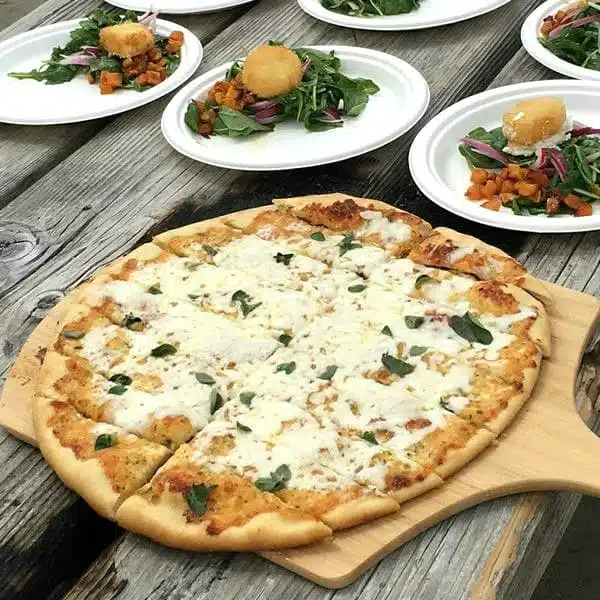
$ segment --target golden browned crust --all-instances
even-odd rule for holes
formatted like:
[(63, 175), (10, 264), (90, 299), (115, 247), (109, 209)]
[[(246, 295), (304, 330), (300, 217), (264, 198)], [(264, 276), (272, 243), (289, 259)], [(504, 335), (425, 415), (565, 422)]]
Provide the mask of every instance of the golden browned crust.
[(114, 434), (114, 445), (101, 450), (94, 450), (98, 434), (94, 432), (95, 422), (81, 416), (70, 404), (38, 395), (34, 400), (33, 413), (36, 437), (44, 457), (64, 483), (85, 499), (98, 513), (107, 518), (114, 520), (116, 509), (121, 502), (147, 482), (168, 457), (170, 453), (165, 447), (141, 439), (122, 430)]
[[(157, 474), (150, 483), (122, 504), (117, 513), (117, 521), (125, 528), (170, 546), (191, 550), (249, 551), (287, 548), (306, 544), (323, 539), (331, 534), (331, 529), (317, 519), (285, 504), (273, 494), (259, 491), (251, 482), (228, 471), (212, 472), (204, 467), (190, 463), (188, 457), (191, 449), (182, 447), (177, 453)], [(194, 485), (215, 486), (207, 497), (205, 513), (201, 514), (195, 512), (185, 498)]]
[(408, 257), (416, 263), (443, 268), (451, 269), (461, 272), (470, 274), (484, 280), (492, 280), (504, 283), (510, 283), (528, 290), (545, 302), (551, 302), (551, 295), (544, 285), (530, 275), (522, 265), (500, 249), (487, 244), (476, 238), (446, 228), (441, 227), (433, 229), (429, 236), (413, 248)]

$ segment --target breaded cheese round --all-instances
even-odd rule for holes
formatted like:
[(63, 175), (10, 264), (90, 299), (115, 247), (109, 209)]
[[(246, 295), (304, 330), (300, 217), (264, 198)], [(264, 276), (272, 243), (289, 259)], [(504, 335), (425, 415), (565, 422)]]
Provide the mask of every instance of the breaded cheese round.
[(151, 31), (144, 25), (140, 23), (126, 23), (105, 27), (100, 30), (100, 45), (110, 54), (116, 55), (122, 58), (127, 58), (146, 53), (154, 47), (154, 37)]
[(297, 55), (291, 49), (281, 46), (262, 45), (250, 52), (246, 58), (242, 72), (242, 78), (244, 86), (255, 95), (261, 98), (271, 98), (289, 92), (298, 86), (302, 78), (302, 64)]
[(502, 132), (510, 143), (521, 146), (531, 146), (558, 133), (566, 122), (567, 116), (566, 108), (562, 99), (554, 97), (541, 97), (518, 103), (503, 116)]

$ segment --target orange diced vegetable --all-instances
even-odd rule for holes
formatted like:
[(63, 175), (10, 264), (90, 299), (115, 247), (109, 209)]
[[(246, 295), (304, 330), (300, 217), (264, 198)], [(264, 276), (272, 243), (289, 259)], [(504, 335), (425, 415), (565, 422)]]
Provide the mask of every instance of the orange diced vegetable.
[(170, 54), (175, 54), (180, 52), (184, 41), (184, 35), (182, 31), (173, 31), (169, 36), (168, 41), (165, 47), (166, 52)]
[(110, 94), (114, 92), (118, 88), (122, 86), (122, 77), (121, 73), (110, 72), (106, 71), (101, 71), (99, 85), (101, 94)]
[(582, 201), (577, 207), (575, 210), (575, 216), (591, 216), (593, 211), (592, 210), (592, 205)]
[(508, 173), (508, 177), (513, 180), (518, 181), (523, 179), (523, 176), (521, 168), (516, 164), (511, 163), (507, 167)]
[(503, 193), (513, 193), (515, 190), (515, 186), (513, 182), (509, 180), (505, 180), (502, 184), (502, 186), (500, 192)]
[(484, 198), (480, 184), (472, 184), (467, 190), (466, 195), (469, 200), (476, 201), (481, 200)]
[(497, 192), (497, 187), (494, 181), (488, 180), (482, 188), (482, 193), (483, 197), (488, 198), (490, 201)]
[(526, 180), (530, 183), (534, 183), (541, 187), (543, 187), (547, 185), (549, 181), (548, 177), (545, 173), (540, 171), (530, 170), (527, 175)]
[(501, 203), (500, 199), (496, 198), (493, 198), (481, 204), (482, 207), (488, 209), (488, 210), (499, 211), (500, 207), (501, 207)]
[(524, 197), (529, 197), (533, 196), (537, 193), (539, 188), (537, 184), (529, 183), (524, 181), (520, 181), (515, 184), (515, 192)]
[(472, 183), (479, 184), (484, 184), (488, 180), (489, 176), (488, 172), (484, 169), (478, 168), (472, 171), (470, 179)]
[(563, 198), (563, 201), (569, 208), (576, 209), (582, 202), (581, 198), (573, 194), (570, 194)]
[(501, 193), (499, 196), (499, 200), (500, 200), (502, 204), (510, 204), (512, 201), (516, 196), (514, 193)]

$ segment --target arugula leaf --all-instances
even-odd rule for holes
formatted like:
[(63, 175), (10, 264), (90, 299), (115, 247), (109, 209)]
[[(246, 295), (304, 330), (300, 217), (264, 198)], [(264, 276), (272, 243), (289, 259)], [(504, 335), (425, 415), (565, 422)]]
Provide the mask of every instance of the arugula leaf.
[(477, 342), (485, 345), (489, 345), (493, 341), (493, 337), (489, 330), (485, 329), (474, 315), (467, 311), (462, 317), (457, 315), (452, 316), (449, 322), (451, 328), (461, 337), (472, 343)]
[(196, 372), (195, 376), (198, 382), (205, 385), (214, 385), (216, 382), (214, 378), (208, 374), (203, 372)]
[(402, 376), (406, 375), (415, 370), (415, 366), (410, 364), (387, 353), (382, 355), (381, 361), (384, 366), (390, 373), (395, 374)]
[(294, 361), (290, 361), (292, 362), (278, 364), (276, 368), (275, 373), (280, 372), (284, 372), (289, 375), (290, 374), (294, 372), (296, 368), (296, 362)]
[(73, 330), (63, 329), (61, 333), (62, 337), (69, 339), (75, 340), (79, 340), (85, 336), (85, 332), (83, 331)]
[(153, 295), (158, 295), (162, 294), (162, 291), (160, 287), (160, 284), (154, 284), (148, 288), (147, 292)]
[(240, 401), (247, 406), (250, 406), (253, 399), (256, 395), (255, 393), (251, 392), (242, 392), (239, 397)]
[(95, 441), (94, 450), (97, 451), (103, 450), (111, 447), (116, 444), (116, 435), (112, 434), (105, 434), (107, 433), (98, 435)]
[(325, 8), (353, 16), (362, 16), (366, 17), (373, 16), (384, 16), (402, 14), (408, 13), (417, 10), (420, 6), (420, 0), (321, 0), (322, 4)]
[(324, 372), (319, 375), (318, 374), (318, 379), (325, 380), (331, 380), (339, 368), (335, 365), (330, 365), (328, 366), (327, 366)]
[(321, 242), (325, 241), (325, 237), (323, 233), (319, 231), (318, 231), (316, 232), (315, 232), (310, 236), (313, 240)]
[(237, 429), (244, 432), (252, 432), (252, 429), (249, 427), (237, 421), (236, 424)]
[(120, 384), (124, 386), (128, 386), (133, 382), (132, 378), (128, 376), (123, 374), (117, 373), (110, 377), (109, 380), (112, 382)]
[(293, 339), (291, 335), (285, 334), (281, 334), (278, 339), (280, 343), (287, 347), (292, 340)]
[(381, 333), (390, 337), (393, 337), (393, 334), (390, 328), (387, 325), (382, 328)]
[(218, 110), (216, 119), (213, 129), (213, 134), (234, 137), (245, 137), (258, 132), (268, 132), (274, 130), (274, 124), (265, 125), (258, 123), (252, 118), (239, 111), (224, 106), (220, 106)]
[(217, 488), (217, 485), (206, 486), (203, 484), (195, 484), (183, 495), (190, 509), (199, 516), (205, 515), (207, 508), (206, 504), (209, 497), (213, 490)]
[(350, 286), (348, 287), (348, 291), (352, 293), (359, 293), (367, 289), (367, 285), (362, 284), (358, 284), (356, 285)]
[(286, 483), (290, 480), (292, 475), (289, 466), (285, 464), (278, 467), (275, 471), (271, 472), (269, 477), (259, 478), (255, 481), (255, 487), (261, 491), (270, 492), (275, 492), (279, 491), (285, 487)]
[(53, 85), (65, 83), (70, 81), (81, 71), (81, 67), (74, 65), (65, 65), (55, 62), (49, 62), (42, 66), (39, 70), (37, 69), (27, 72), (12, 72), (8, 73), (9, 76), (19, 80), (32, 79), (40, 82), (44, 81), (48, 85)]
[(225, 404), (223, 398), (216, 388), (212, 388), (209, 398), (210, 407), (209, 408), (211, 416)]
[(425, 321), (425, 317), (407, 315), (404, 318), (405, 323), (407, 328), (412, 329), (416, 329), (420, 327)]
[(194, 133), (198, 133), (199, 124), (200, 120), (200, 108), (194, 100), (191, 100), (188, 105), (184, 118), (184, 121), (188, 128), (192, 130)]
[(373, 433), (369, 431), (364, 431), (361, 437), (361, 438), (371, 444), (375, 445), (379, 445), (378, 441)]
[(175, 347), (169, 344), (162, 344), (151, 350), (151, 356), (156, 357), (160, 357), (160, 358), (175, 354), (177, 350)]
[(289, 266), (292, 258), (293, 258), (294, 254), (292, 253), (287, 254), (283, 254), (279, 252), (276, 252), (278, 253), (274, 256), (276, 263), (282, 263), (286, 266)]
[(122, 73), (122, 69), (121, 62), (119, 58), (114, 56), (99, 56), (92, 59), (89, 63), (90, 72), (95, 73), (103, 71)]

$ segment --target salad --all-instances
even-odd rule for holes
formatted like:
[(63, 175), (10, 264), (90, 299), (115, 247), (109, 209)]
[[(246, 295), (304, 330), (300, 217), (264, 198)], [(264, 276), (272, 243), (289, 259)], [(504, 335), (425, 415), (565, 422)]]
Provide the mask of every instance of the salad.
[(63, 84), (72, 80), (79, 74), (84, 74), (90, 84), (98, 84), (101, 94), (110, 94), (120, 88), (143, 91), (162, 82), (179, 67), (184, 38), (182, 31), (174, 31), (166, 38), (155, 35), (156, 13), (147, 13), (139, 18), (131, 10), (121, 16), (97, 9), (75, 29), (70, 34), (70, 41), (63, 47), (54, 48), (50, 57), (40, 68), (27, 72), (10, 72), (9, 76), (20, 80), (30, 79), (43, 82), (47, 85)]
[(184, 123), (194, 132), (207, 137), (213, 135), (236, 137), (246, 137), (256, 133), (273, 131), (277, 122), (288, 121), (302, 122), (307, 131), (315, 132), (343, 126), (345, 117), (354, 118), (362, 113), (369, 101), (369, 96), (378, 92), (379, 88), (373, 81), (361, 78), (352, 79), (340, 72), (341, 62), (332, 50), (328, 54), (308, 49), (290, 49), (277, 42), (270, 42), (251, 51), (244, 61), (235, 61), (226, 73), (225, 80), (216, 82), (209, 91), (207, 97), (189, 101)]
[(321, 0), (322, 4), (324, 8), (353, 16), (385, 16), (409, 13), (419, 9), (420, 5), (420, 0)]
[(600, 70), (600, 4), (589, 1), (581, 1), (568, 5), (554, 15), (546, 17), (540, 30), (539, 42), (556, 56), (572, 64), (594, 70)]
[(518, 104), (504, 115), (502, 126), (490, 130), (480, 127), (469, 132), (460, 142), (459, 151), (471, 170), (470, 184), (464, 196), (471, 201), (481, 202), (482, 207), (491, 210), (510, 210), (520, 216), (542, 215), (551, 216), (565, 214), (581, 217), (592, 215), (592, 204), (600, 199), (600, 130), (571, 121), (561, 98), (536, 98)]

